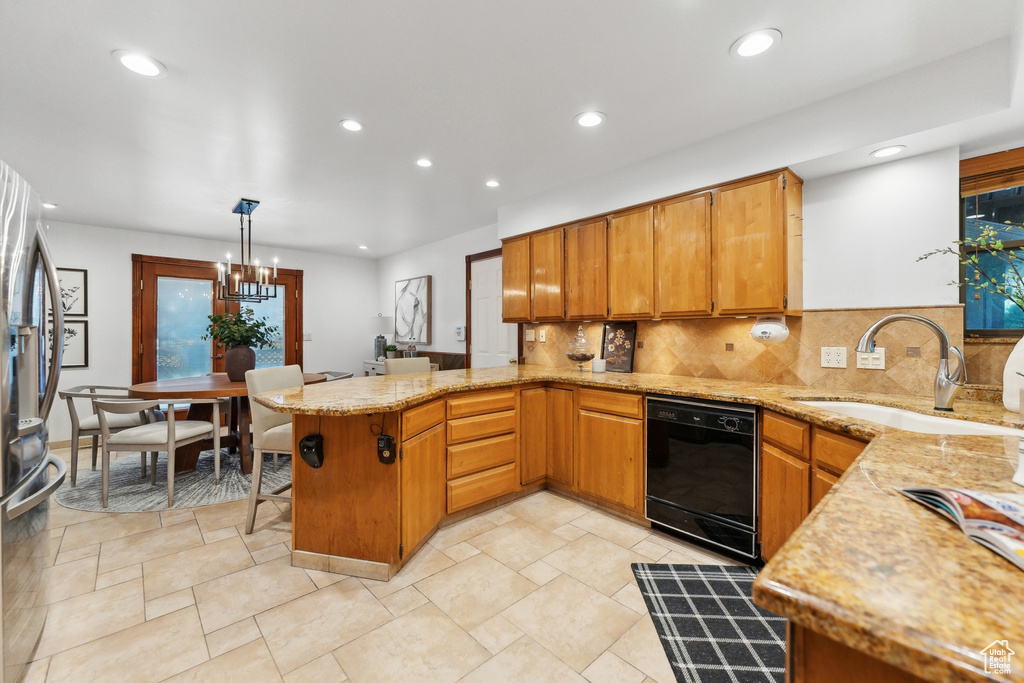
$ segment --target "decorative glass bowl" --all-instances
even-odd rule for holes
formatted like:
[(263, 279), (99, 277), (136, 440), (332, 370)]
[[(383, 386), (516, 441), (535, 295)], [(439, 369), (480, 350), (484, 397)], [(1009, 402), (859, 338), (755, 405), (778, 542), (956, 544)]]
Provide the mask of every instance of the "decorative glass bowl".
[(577, 335), (574, 339), (570, 341), (566, 355), (572, 361), (576, 363), (580, 372), (582, 372), (584, 363), (592, 360), (595, 356), (593, 343), (584, 336), (583, 327), (579, 326)]

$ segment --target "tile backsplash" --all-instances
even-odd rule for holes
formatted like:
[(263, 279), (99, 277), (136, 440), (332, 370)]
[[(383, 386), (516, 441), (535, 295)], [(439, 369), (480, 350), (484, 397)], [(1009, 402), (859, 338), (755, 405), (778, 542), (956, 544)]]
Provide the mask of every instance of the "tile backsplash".
[[(938, 358), (938, 341), (932, 332), (923, 326), (908, 322), (893, 323), (880, 331), (875, 345), (885, 348), (885, 370), (856, 369), (855, 346), (866, 329), (879, 318), (895, 313), (909, 313), (929, 318), (945, 329), (953, 345), (963, 346), (963, 306), (938, 306), (933, 307), (809, 310), (801, 317), (787, 317), (790, 337), (782, 344), (768, 345), (753, 340), (749, 333), (756, 318), (639, 321), (633, 371), (640, 372), (899, 394), (932, 395)], [(527, 363), (564, 367), (573, 366), (564, 353), (580, 322), (527, 324), (525, 329), (546, 330), (546, 342), (525, 342), (523, 351)], [(847, 348), (847, 368), (821, 368), (822, 346)], [(596, 346), (601, 340), (603, 323), (583, 323), (585, 334)], [(975, 355), (975, 362), (999, 367), (1000, 379), (1002, 364), (989, 362), (981, 352)]]

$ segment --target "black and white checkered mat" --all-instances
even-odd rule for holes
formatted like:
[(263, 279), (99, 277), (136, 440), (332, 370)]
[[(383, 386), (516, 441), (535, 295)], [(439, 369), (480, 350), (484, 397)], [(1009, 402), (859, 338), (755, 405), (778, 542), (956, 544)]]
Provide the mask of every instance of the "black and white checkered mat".
[(708, 565), (676, 565), (633, 563), (632, 569), (678, 682), (691, 683), (769, 681), (783, 681), (785, 672), (785, 619), (760, 608), (753, 603), (751, 589), (758, 570), (748, 567)]

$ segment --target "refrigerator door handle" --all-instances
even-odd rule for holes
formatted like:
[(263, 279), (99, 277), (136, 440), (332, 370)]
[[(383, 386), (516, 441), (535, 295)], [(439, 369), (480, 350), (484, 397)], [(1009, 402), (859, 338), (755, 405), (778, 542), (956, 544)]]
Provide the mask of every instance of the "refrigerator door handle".
[[(62, 484), (67, 474), (67, 466), (62, 459), (48, 452), (46, 460), (37, 467), (34, 474), (22, 482), (10, 495), (8, 501), (4, 506), (7, 518), (12, 520), (28, 511), (52, 495)], [(25, 498), (24, 493), (38, 477), (42, 475), (51, 464), (58, 469), (56, 476), (48, 482), (46, 486)]]
[(46, 421), (58, 389), (59, 372), (61, 365), (64, 343), (64, 318), (61, 304), (59, 278), (44, 233), (38, 232), (38, 241), (53, 311), (53, 319), (54, 338), (50, 356), (50, 362), (47, 374), (45, 390), (41, 401), (39, 417)]

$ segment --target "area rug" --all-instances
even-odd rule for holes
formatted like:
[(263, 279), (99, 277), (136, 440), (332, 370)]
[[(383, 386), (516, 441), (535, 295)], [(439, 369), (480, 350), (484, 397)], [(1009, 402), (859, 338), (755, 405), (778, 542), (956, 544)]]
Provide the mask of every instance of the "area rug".
[(760, 608), (753, 603), (751, 589), (758, 570), (748, 567), (709, 565), (677, 565), (634, 563), (632, 569), (674, 673), (678, 682), (692, 683), (766, 681), (783, 681), (785, 674), (785, 619)]
[[(55, 494), (56, 502), (65, 507), (86, 511), (109, 512), (133, 512), (167, 510), (167, 465), (165, 456), (161, 453), (157, 466), (156, 485), (150, 484), (149, 468), (145, 477), (141, 477), (140, 456), (123, 455), (111, 462), (107, 509), (101, 507), (101, 469), (79, 471), (76, 486), (71, 487), (69, 476)], [(174, 509), (212, 505), (249, 498), (251, 475), (243, 475), (240, 470), (238, 453), (230, 454), (222, 448), (219, 484), (215, 484), (213, 450), (201, 452), (196, 470), (175, 475)], [(263, 480), (263, 491), (272, 490), (291, 481), (291, 457), (286, 455), (279, 456), (279, 470), (273, 471), (271, 455), (266, 453)], [(89, 457), (87, 449), (80, 457)]]

